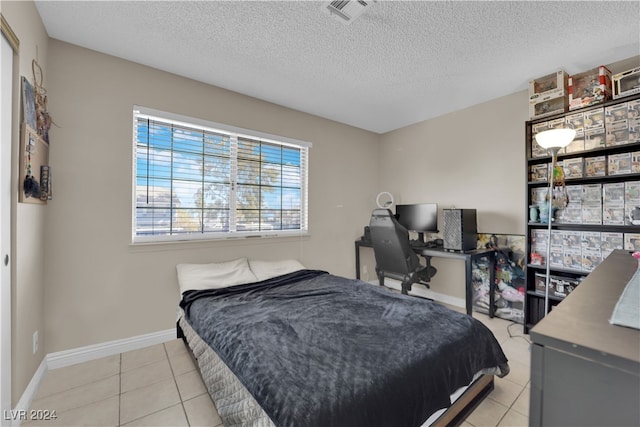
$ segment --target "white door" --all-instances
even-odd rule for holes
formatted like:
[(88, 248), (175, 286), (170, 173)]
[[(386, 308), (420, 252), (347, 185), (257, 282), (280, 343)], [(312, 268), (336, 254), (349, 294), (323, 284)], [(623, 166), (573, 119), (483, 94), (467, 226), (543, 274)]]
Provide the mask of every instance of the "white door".
[(11, 312), (11, 217), (11, 154), (13, 79), (13, 60), (14, 50), (3, 34), (1, 38), (0, 57), (0, 414), (2, 414), (0, 424), (7, 425), (11, 424), (10, 417), (3, 416), (11, 411)]

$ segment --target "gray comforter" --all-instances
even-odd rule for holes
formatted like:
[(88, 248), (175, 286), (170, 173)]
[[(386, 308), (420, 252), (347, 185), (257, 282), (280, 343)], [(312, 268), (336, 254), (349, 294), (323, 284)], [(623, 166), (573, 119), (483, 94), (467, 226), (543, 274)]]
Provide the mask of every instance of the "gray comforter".
[(321, 271), (304, 270), (261, 282), (221, 289), (185, 292), (181, 304), (188, 322), (235, 374), (277, 426), (395, 426), (420, 426), (434, 411), (450, 406), (449, 396), (457, 389), (468, 384), (479, 371), (498, 367), (501, 377), (508, 372), (507, 360), (493, 334), (477, 320), (427, 300), (403, 295), (359, 281), (342, 278)]

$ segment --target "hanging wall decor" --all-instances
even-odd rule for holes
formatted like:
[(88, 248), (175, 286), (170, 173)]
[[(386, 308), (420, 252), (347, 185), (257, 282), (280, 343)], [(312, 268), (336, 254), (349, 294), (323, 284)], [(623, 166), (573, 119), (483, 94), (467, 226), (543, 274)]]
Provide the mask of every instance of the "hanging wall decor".
[(21, 80), (22, 86), (22, 103), (23, 123), (21, 128), (20, 151), (20, 180), (19, 202), (27, 203), (44, 204), (51, 199), (51, 172), (49, 164), (49, 130), (53, 122), (47, 108), (47, 92), (43, 85), (44, 78), (42, 69), (35, 58), (32, 62), (33, 83), (23, 76)]
[[(19, 202), (41, 204), (45, 204), (50, 198), (50, 194), (48, 190), (51, 186), (50, 172), (48, 167), (49, 145), (39, 136), (35, 130), (30, 128), (26, 123), (23, 123), (21, 131), (22, 135), (20, 143), (20, 175), (23, 179), (20, 183), (21, 189), (19, 193)], [(46, 166), (46, 176), (43, 177), (43, 167)]]
[(51, 117), (47, 109), (47, 92), (43, 85), (43, 78), (44, 78), (42, 69), (36, 60), (32, 60), (32, 67), (34, 86), (36, 128), (37, 132), (45, 142), (49, 143), (49, 130), (53, 122)]
[(35, 130), (37, 128), (36, 119), (35, 96), (34, 89), (32, 85), (26, 77), (22, 76), (21, 80), (22, 88), (22, 104), (23, 122), (27, 124), (30, 128)]

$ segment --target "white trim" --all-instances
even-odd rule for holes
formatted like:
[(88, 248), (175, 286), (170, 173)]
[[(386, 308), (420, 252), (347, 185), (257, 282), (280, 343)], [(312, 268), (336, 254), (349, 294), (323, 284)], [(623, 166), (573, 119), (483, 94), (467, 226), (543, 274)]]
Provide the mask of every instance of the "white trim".
[[(48, 370), (47, 358), (45, 356), (35, 373), (13, 411), (13, 414), (27, 413), (31, 406), (31, 404)], [(9, 426), (19, 427), (22, 421), (18, 416), (15, 420), (9, 420)]]
[[(166, 235), (159, 235), (137, 236), (133, 235), (133, 239), (130, 245), (133, 246), (148, 244), (185, 243), (197, 241), (225, 241), (247, 239), (260, 238), (304, 237), (310, 235), (307, 229), (285, 229), (284, 230), (235, 232), (211, 232), (198, 234), (198, 233)], [(135, 216), (133, 218), (135, 223)]]
[(12, 186), (12, 128), (13, 116), (14, 83), (17, 77), (13, 72), (17, 50), (17, 39), (3, 16), (1, 16), (0, 56), (1, 72), (0, 91), (1, 95), (0, 110), (1, 129), (0, 138), (0, 411), (3, 415), (0, 419), (0, 426), (12, 423), (4, 419), (4, 412), (11, 409), (12, 399), (12, 352), (11, 347), (12, 329), (11, 325), (12, 317), (12, 266), (15, 253), (12, 248), (15, 237), (15, 232), (12, 227), (13, 194), (15, 190)]
[[(50, 370), (69, 366), (84, 362), (93, 360), (162, 343), (176, 339), (177, 335), (177, 330), (173, 328), (166, 330), (98, 344), (47, 354), (42, 361), (21, 397), (13, 411), (14, 414), (19, 414), (19, 411), (28, 411), (46, 373)], [(19, 427), (21, 423), (20, 419), (13, 420), (3, 420), (9, 422), (8, 426)]]
[(194, 124), (205, 128), (208, 130), (219, 133), (232, 133), (237, 135), (255, 140), (260, 139), (266, 142), (271, 142), (298, 147), (312, 147), (312, 143), (310, 142), (262, 132), (214, 122), (198, 118), (185, 116), (179, 114), (167, 112), (146, 107), (135, 105), (133, 107), (134, 112), (142, 116), (147, 116), (148, 118), (174, 122), (176, 124), (192, 127)]
[(101, 358), (162, 343), (176, 339), (177, 335), (176, 329), (172, 328), (167, 330), (98, 344), (48, 354), (46, 357), (48, 369), (55, 369), (69, 366), (84, 362)]

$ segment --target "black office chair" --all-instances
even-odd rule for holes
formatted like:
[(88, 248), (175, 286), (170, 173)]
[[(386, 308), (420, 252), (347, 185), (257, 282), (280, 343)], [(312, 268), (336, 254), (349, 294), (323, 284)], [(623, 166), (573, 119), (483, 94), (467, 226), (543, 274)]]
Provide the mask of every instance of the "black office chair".
[(402, 293), (407, 295), (413, 283), (420, 283), (429, 288), (428, 282), (438, 272), (430, 263), (430, 257), (425, 257), (427, 261), (426, 266), (421, 264), (418, 256), (413, 250), (410, 243), (408, 231), (400, 224), (388, 209), (377, 209), (372, 212), (369, 226), (376, 262), (376, 271), (380, 285), (384, 285), (384, 278), (388, 277), (402, 281)]

